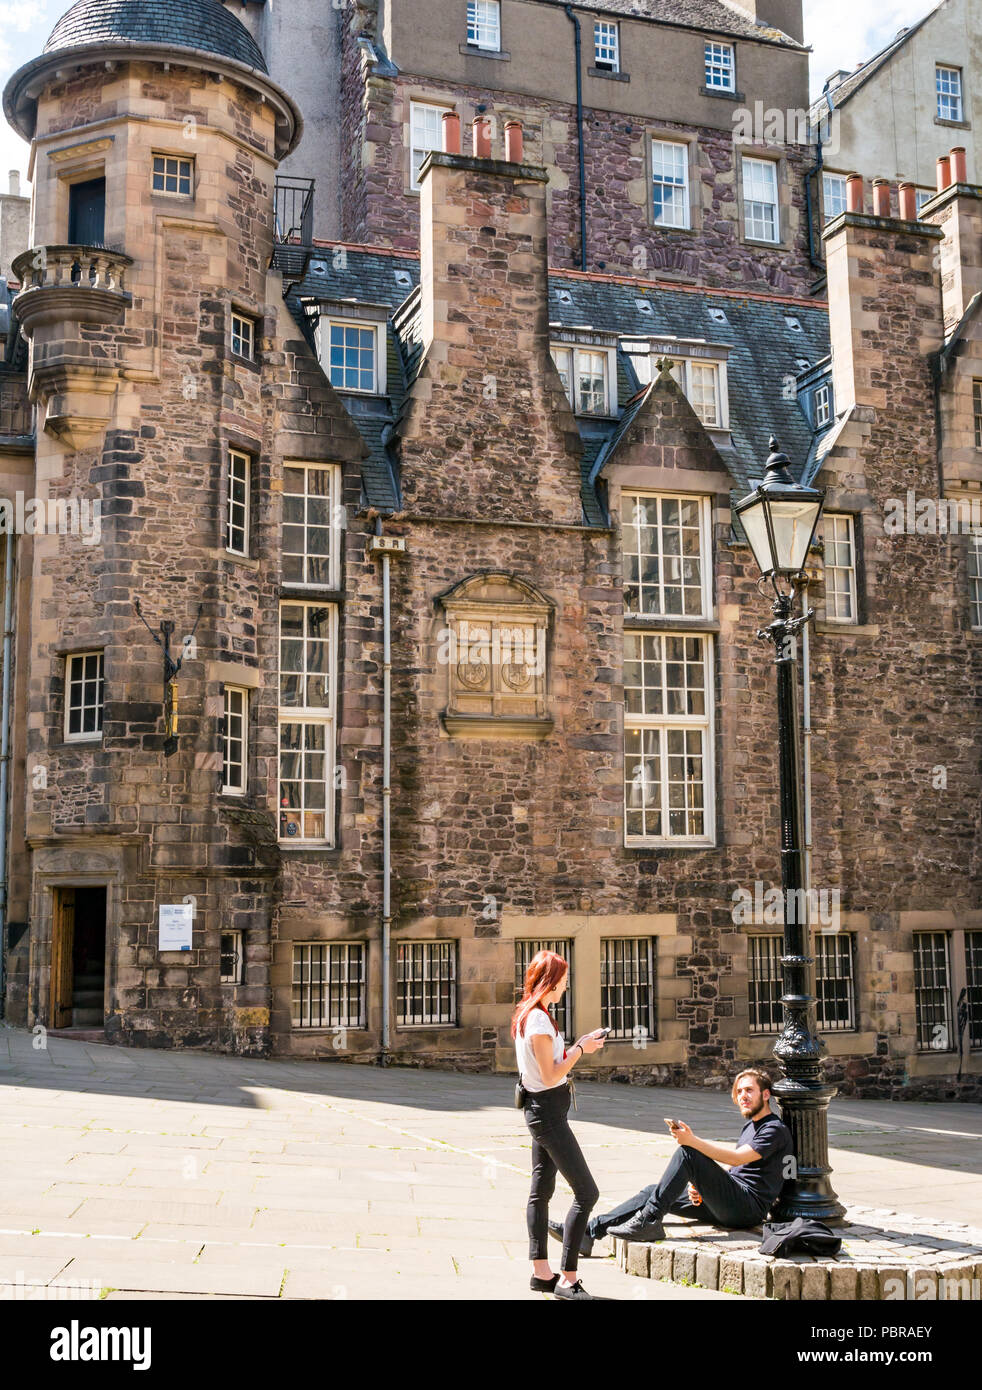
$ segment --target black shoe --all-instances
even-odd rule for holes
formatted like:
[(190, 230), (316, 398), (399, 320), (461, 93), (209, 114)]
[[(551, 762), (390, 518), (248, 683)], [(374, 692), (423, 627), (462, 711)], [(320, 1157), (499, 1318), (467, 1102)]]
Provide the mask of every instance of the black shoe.
[(638, 1212), (626, 1222), (616, 1226), (608, 1228), (608, 1234), (629, 1241), (648, 1242), (665, 1240), (665, 1233), (663, 1225), (660, 1219), (647, 1220), (642, 1212)]
[(554, 1293), (554, 1298), (570, 1301), (595, 1301), (592, 1296), (585, 1290), (582, 1281), (578, 1280), (572, 1286), (564, 1287), (557, 1284)]
[(553, 1293), (560, 1277), (558, 1273), (553, 1275), (548, 1279), (542, 1279), (534, 1275), (530, 1278), (530, 1289), (536, 1292)]
[[(588, 1234), (584, 1233), (580, 1243), (579, 1252), (580, 1256), (587, 1258), (591, 1257), (594, 1241)], [(548, 1222), (549, 1233), (562, 1244), (564, 1240), (564, 1225), (551, 1219)]]

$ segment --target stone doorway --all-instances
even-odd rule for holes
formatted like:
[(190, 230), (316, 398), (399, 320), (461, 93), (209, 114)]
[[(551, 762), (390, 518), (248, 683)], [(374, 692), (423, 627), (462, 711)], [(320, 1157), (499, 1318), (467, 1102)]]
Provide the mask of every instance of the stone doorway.
[(50, 1027), (55, 1030), (76, 1029), (103, 1030), (105, 1015), (106, 935), (106, 886), (60, 886), (53, 889), (51, 988)]

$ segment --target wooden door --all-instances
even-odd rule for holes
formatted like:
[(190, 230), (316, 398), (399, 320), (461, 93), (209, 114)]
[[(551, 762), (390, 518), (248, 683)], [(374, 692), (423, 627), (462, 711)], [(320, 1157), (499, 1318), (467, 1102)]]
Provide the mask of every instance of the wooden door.
[(99, 178), (69, 186), (69, 213), (68, 244), (98, 247), (103, 246), (105, 215), (106, 189), (106, 178)]
[(75, 890), (72, 886), (53, 889), (52, 951), (51, 960), (51, 1006), (49, 1014), (51, 1028), (70, 1027), (72, 1019), (74, 923), (75, 919)]

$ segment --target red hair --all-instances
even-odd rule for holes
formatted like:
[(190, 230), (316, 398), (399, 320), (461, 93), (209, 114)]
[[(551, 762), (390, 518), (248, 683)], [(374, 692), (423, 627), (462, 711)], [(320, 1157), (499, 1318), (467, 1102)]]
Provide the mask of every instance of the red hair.
[(525, 1024), (532, 1009), (540, 1008), (547, 1012), (541, 1000), (559, 985), (568, 969), (567, 962), (557, 953), (547, 950), (541, 950), (531, 959), (525, 975), (523, 994), (514, 1011), (511, 1024), (511, 1034), (513, 1038), (517, 1035), (524, 1036)]

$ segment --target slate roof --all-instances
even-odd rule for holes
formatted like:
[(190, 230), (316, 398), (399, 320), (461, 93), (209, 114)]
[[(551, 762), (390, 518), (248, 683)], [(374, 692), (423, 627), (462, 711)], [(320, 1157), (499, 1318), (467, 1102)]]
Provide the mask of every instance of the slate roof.
[(45, 53), (98, 43), (157, 43), (200, 50), (233, 59), (266, 73), (268, 69), (261, 50), (243, 24), (217, 0), (79, 0), (59, 19), (44, 46)]
[[(796, 48), (803, 47), (779, 28), (755, 21), (746, 11), (724, 0), (590, 0), (589, 8), (596, 11), (607, 12), (628, 18), (645, 19), (680, 27), (701, 29), (740, 38), (764, 40)], [(543, 2), (563, 5), (566, 0), (543, 0)]]
[[(827, 308), (823, 304), (651, 284), (555, 271), (550, 276), (549, 320), (571, 329), (586, 326), (625, 337), (699, 339), (730, 347), (727, 369), (731, 444), (718, 446), (740, 496), (750, 491), (750, 480), (762, 478), (772, 433), (792, 460), (792, 471), (799, 477), (815, 458), (816, 439), (809, 420), (796, 398), (796, 379), (830, 354)], [(387, 397), (369, 411), (363, 398), (342, 395), (371, 452), (362, 467), (367, 501), (383, 510), (398, 508), (398, 483), (388, 442), (421, 359), (417, 258), (352, 247), (315, 248), (305, 280), (290, 290), (286, 300), (309, 336), (303, 304), (327, 298), (391, 305), (394, 314), (388, 325)], [(641, 400), (637, 380), (625, 354), (618, 352), (618, 397), (623, 413), (617, 422), (578, 418), (584, 443), (581, 492), (586, 523), (603, 526), (605, 519), (595, 485), (596, 463), (625, 428)], [(789, 317), (801, 325), (797, 331), (788, 324)]]

